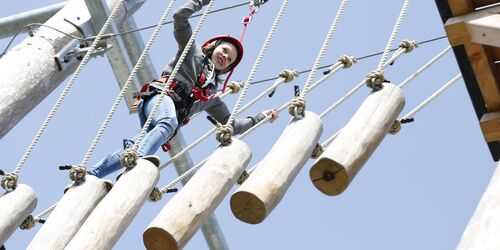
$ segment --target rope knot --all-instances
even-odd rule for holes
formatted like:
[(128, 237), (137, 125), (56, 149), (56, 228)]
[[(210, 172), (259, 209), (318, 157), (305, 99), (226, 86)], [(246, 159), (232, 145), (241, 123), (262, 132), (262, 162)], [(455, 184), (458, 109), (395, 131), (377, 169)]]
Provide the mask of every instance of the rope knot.
[(383, 84), (385, 80), (385, 78), (383, 72), (381, 71), (376, 70), (369, 73), (365, 81), (366, 85), (374, 90), (378, 90), (382, 88), (383, 88)]
[(120, 159), (120, 163), (122, 167), (124, 167), (129, 170), (130, 169), (131, 169), (137, 165), (138, 156), (135, 150), (128, 148), (121, 154)]
[(19, 226), (21, 230), (28, 230), (34, 228), (36, 224), (38, 221), (39, 220), (35, 218), (31, 215), (29, 215), (21, 224), (20, 226)]
[(233, 129), (231, 125), (225, 124), (226, 125), (222, 125), (218, 126), (216, 133), (216, 140), (220, 142), (222, 146), (225, 146), (231, 143), (232, 141)]
[(408, 53), (412, 51), (413, 49), (418, 48), (418, 43), (416, 41), (408, 40), (404, 40), (399, 44), (399, 48), (405, 49), (405, 52), (403, 53)]
[(248, 179), (249, 175), (249, 174), (245, 169), (237, 180), (237, 184), (241, 185)]
[(316, 159), (324, 152), (324, 149), (322, 145), (318, 143), (315, 147), (311, 155), (311, 158)]
[(349, 68), (355, 63), (357, 63), (357, 59), (353, 56), (343, 55), (345, 56), (340, 57), (338, 61), (342, 63), (343, 64), (343, 68)]
[(155, 202), (160, 201), (162, 198), (163, 194), (161, 190), (157, 187), (154, 187), (154, 188), (148, 198), (150, 201)]
[(279, 73), (279, 77), (284, 78), (286, 83), (290, 82), (294, 80), (294, 78), (299, 76), (299, 72), (296, 70), (289, 70), (285, 69)]
[(5, 173), (1, 181), (0, 182), (0, 186), (6, 190), (8, 192), (14, 191), (17, 187), (17, 185), (18, 175), (15, 173)]
[(305, 114), (305, 107), (306, 109), (305, 99), (299, 96), (296, 97), (290, 101), (290, 104), (288, 108), (289, 114), (295, 117), (296, 118), (303, 117)]
[(72, 166), (70, 170), (69, 171), (69, 176), (70, 180), (71, 180), (77, 184), (83, 183), (85, 180), (86, 172), (87, 174), (86, 167), (84, 166)]
[(231, 90), (231, 94), (235, 94), (239, 92), (244, 85), (244, 83), (235, 81), (234, 81), (227, 83), (227, 88)]
[(393, 135), (397, 134), (401, 129), (402, 125), (401, 127), (401, 122), (399, 120), (395, 120), (388, 132)]

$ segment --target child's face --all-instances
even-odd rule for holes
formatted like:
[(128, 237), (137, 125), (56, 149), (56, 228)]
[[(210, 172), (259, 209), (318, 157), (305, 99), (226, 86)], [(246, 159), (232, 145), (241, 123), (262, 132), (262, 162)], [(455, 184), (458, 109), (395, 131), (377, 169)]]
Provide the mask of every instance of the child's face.
[(226, 42), (223, 41), (215, 48), (212, 54), (211, 60), (213, 61), (217, 70), (223, 70), (229, 67), (235, 60), (237, 56), (237, 50), (235, 46), (233, 44)]

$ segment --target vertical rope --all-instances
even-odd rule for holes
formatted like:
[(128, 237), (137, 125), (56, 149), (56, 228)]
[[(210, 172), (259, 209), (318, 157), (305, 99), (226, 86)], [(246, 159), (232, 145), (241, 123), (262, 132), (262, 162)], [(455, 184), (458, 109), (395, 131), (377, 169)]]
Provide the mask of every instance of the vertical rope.
[(91, 45), (87, 53), (83, 58), (75, 71), (73, 75), (67, 84), (43, 123), (28, 148), (19, 162), (13, 173), (18, 175), (22, 167), (31, 153), (33, 149), (39, 140), (41, 136), (54, 116), (58, 108), (61, 106), (62, 102), (66, 96), (81, 71), (90, 59), (92, 53), (95, 49), (100, 41), (105, 32), (111, 24), (111, 22), (117, 14), (124, 0), (120, 0), (115, 6), (100, 31)]
[(227, 125), (232, 124), (243, 100), (247, 93), (249, 87), (256, 73), (258, 67), (259, 67), (263, 57), (266, 51), (281, 19), (288, 4), (288, 0), (283, 0), (281, 7), (277, 15), (271, 28), (265, 41), (253, 66), (245, 84), (239, 97), (238, 98), (236, 103), (227, 123)]
[(402, 8), (396, 23), (394, 27), (388, 42), (385, 49), (378, 66), (376, 71), (382, 71), (384, 65), (387, 58), (389, 52), (392, 47), (397, 34), (399, 30), (401, 24), (405, 16), (410, 3), (410, 0), (405, 0)]
[(318, 54), (315, 62), (310, 72), (306, 81), (306, 83), (302, 92), (300, 96), (304, 99), (310, 88), (315, 74), (319, 66), (327, 48), (332, 38), (334, 32), (336, 28), (347, 3), (347, 0), (343, 0), (330, 27), (328, 31), (327, 35)]
[(174, 4), (175, 4), (176, 0), (171, 0), (155, 29), (138, 60), (121, 90), (119, 94), (116, 98), (108, 114), (103, 122), (100, 127), (95, 137), (83, 159), (81, 165), (85, 167), (89, 159), (95, 149), (112, 117), (116, 111), (117, 108), (122, 99), (140, 68), (148, 53), (158, 35), (160, 30), (163, 26), (165, 22), (166, 18), (172, 9)]
[(216, 0), (211, 0), (207, 6), (203, 14), (200, 19), (182, 53), (169, 78), (168, 82), (162, 91), (158, 100), (154, 106), (152, 110), (140, 132), (137, 138), (135, 143), (132, 148), (136, 152), (140, 143), (144, 137), (147, 131), (147, 129), (151, 123), (153, 118), (157, 111), (161, 103), (165, 97), (170, 84), (177, 74), (185, 58), (189, 51), (205, 20), (215, 1)]
[(411, 118), (418, 112), (439, 96), (452, 85), (457, 81), (462, 78), (462, 74), (458, 74), (434, 93), (428, 98), (415, 108), (404, 116), (403, 119), (406, 119)]

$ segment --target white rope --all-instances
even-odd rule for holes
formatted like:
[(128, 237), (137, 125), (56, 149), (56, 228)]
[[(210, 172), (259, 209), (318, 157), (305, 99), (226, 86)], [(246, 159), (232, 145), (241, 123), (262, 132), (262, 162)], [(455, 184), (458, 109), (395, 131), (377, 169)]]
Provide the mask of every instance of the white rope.
[(338, 136), (340, 132), (340, 130), (338, 131), (333, 135), (322, 143), (321, 145), (323, 148), (327, 148)]
[(462, 74), (458, 74), (434, 93), (428, 98), (415, 108), (404, 116), (403, 117), (402, 119), (406, 119), (414, 117), (415, 114), (421, 110), (431, 102), (439, 96), (452, 85), (457, 81), (462, 78)]
[[(186, 152), (190, 150), (199, 144), (207, 138), (213, 133), (216, 131), (216, 127), (213, 127), (212, 129), (207, 132), (195, 141), (183, 149), (174, 156), (172, 157), (166, 162), (159, 167), (159, 171), (163, 169), (171, 163), (183, 156)], [(264, 91), (258, 96), (239, 110), (237, 114), (239, 114), (243, 112), (258, 101), (275, 89), (281, 84), (287, 80), (283, 77), (279, 77), (272, 86), (267, 89)]]
[[(350, 97), (365, 85), (365, 80), (362, 80), (361, 82), (352, 89), (345, 95), (338, 100), (328, 108), (321, 114), (320, 113), (320, 118), (323, 118), (337, 107), (347, 100)], [(385, 63), (384, 64), (382, 68), (383, 69), (389, 65), (404, 53), (405, 49), (403, 48), (399, 48), (394, 54), (391, 58), (390, 60)]]
[(430, 60), (424, 65), (420, 68), (413, 74), (406, 79), (400, 84), (397, 86), (400, 88), (404, 88), (408, 83), (414, 79), (424, 71), (427, 69), (434, 63), (444, 55), (451, 49), (451, 46), (447, 46), (446, 48)]
[(136, 152), (140, 143), (146, 134), (147, 133), (147, 129), (151, 123), (153, 118), (166, 95), (170, 84), (176, 76), (195, 39), (215, 1), (216, 0), (211, 0), (207, 6), (203, 14), (200, 19), (183, 51), (169, 78), (168, 82), (163, 89), (158, 100), (154, 106), (152, 110), (140, 132), (137, 138), (135, 143), (132, 148)]
[(80, 72), (90, 59), (92, 53), (95, 49), (100, 41), (105, 32), (110, 26), (113, 19), (116, 15), (122, 4), (124, 0), (120, 0), (115, 6), (100, 31), (91, 45), (86, 55), (85, 55), (61, 94), (40, 128), (26, 151), (21, 159), (13, 173), (17, 175), (19, 174), (19, 172), (29, 156), (50, 122), (54, 116), (57, 109), (61, 106), (62, 102), (66, 96), (78, 76)]
[[(349, 58), (352, 60), (343, 60), (343, 56), (336, 65), (332, 67), (332, 71), (323, 77), (310, 87), (310, 91), (316, 87), (321, 83), (334, 74), (343, 68), (349, 68), (355, 61), (353, 57)], [(201, 162), (180, 176), (175, 179), (170, 183), (161, 189), (160, 190), (163, 194), (172, 188), (178, 183), (183, 180), (184, 180), (196, 172), (200, 168), (205, 164), (208, 159), (206, 159)], [(269, 121), (273, 117), (270, 115), (266, 115), (266, 117), (237, 137), (238, 139), (242, 139)], [(171, 158), (171, 160), (160, 166), (160, 170), (166, 167), (170, 163), (179, 157), (194, 146), (193, 143), (181, 151), (175, 156)], [(285, 80), (280, 77), (274, 84), (262, 93), (268, 93), (276, 88), (278, 84)], [(286, 102), (286, 103), (276, 110), (278, 114), (279, 113), (288, 107), (291, 101)], [(208, 137), (207, 134), (215, 132), (215, 127), (211, 131), (207, 132), (204, 136)], [(247, 105), (239, 111), (242, 112), (244, 109)], [(253, 172), (253, 169), (248, 172), (250, 173)], [(262, 94), (258, 96), (263, 96), (266, 94)]]
[(57, 204), (56, 202), (55, 204), (54, 204), (50, 207), (45, 210), (34, 217), (37, 222), (41, 220), (41, 219), (45, 217), (49, 214), (56, 208)]
[(108, 114), (103, 122), (100, 127), (95, 137), (83, 159), (81, 165), (85, 167), (89, 159), (95, 149), (103, 134), (110, 121), (123, 97), (127, 91), (129, 87), (133, 81), (136, 74), (140, 69), (150, 49), (154, 43), (159, 33), (165, 22), (166, 18), (172, 9), (176, 1), (177, 0), (171, 0), (149, 40), (144, 49), (142, 53), (121, 90), (119, 94), (116, 98)]
[(281, 19), (288, 3), (288, 0), (283, 0), (281, 7), (268, 34), (266, 39), (253, 66), (251, 71), (243, 88), (241, 93), (238, 98), (231, 114), (226, 125), (230, 125), (234, 121), (235, 117), (239, 110), (244, 97), (246, 96), (249, 87), (256, 73), (258, 67), (259, 67), (263, 57), (266, 51)]
[(310, 89), (314, 77), (318, 67), (320, 66), (321, 61), (330, 42), (332, 38), (334, 32), (337, 26), (348, 0), (343, 0), (329, 29), (321, 48), (319, 53), (318, 54), (315, 62), (310, 72), (306, 81), (306, 83), (302, 92), (300, 96), (304, 98)]
[(402, 8), (399, 15), (396, 23), (394, 27), (381, 59), (377, 68), (377, 71), (381, 71), (384, 67), (385, 62), (387, 58), (388, 54), (392, 47), (401, 24), (405, 16), (410, 3), (410, 0), (405, 0)]

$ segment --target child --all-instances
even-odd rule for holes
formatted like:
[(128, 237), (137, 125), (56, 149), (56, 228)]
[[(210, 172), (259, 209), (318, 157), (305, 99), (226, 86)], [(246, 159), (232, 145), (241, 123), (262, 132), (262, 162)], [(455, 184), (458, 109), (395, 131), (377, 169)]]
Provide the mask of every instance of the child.
[[(151, 123), (147, 129), (147, 133), (140, 143), (137, 152), (138, 156), (144, 156), (154, 154), (160, 146), (171, 139), (179, 127), (188, 122), (190, 115), (204, 110), (223, 125), (228, 121), (230, 113), (226, 105), (219, 98), (214, 96), (217, 91), (217, 86), (220, 81), (219, 76), (233, 71), (243, 57), (243, 47), (240, 41), (230, 36), (218, 36), (209, 40), (199, 47), (194, 44), (190, 49), (171, 86), (172, 91), (163, 99)], [(179, 47), (176, 57), (171, 60), (162, 73), (161, 79), (153, 81), (150, 85), (144, 88), (138, 107), (138, 113), (141, 125), (143, 126), (153, 107), (159, 98), (159, 94), (167, 82), (170, 75), (191, 36), (192, 31), (188, 18), (194, 13), (201, 10), (203, 6), (208, 4), (210, 0), (188, 0), (188, 2), (178, 9), (173, 15), (174, 35)], [(120, 156), (123, 150), (119, 150), (97, 163), (88, 173), (98, 177), (102, 177), (120, 169)], [(269, 115), (273, 117), (272, 121), (277, 117), (277, 112), (273, 110), (268, 110), (251, 117), (236, 119), (233, 123), (234, 134), (242, 133)], [(230, 73), (224, 82), (223, 90), (225, 89)]]

